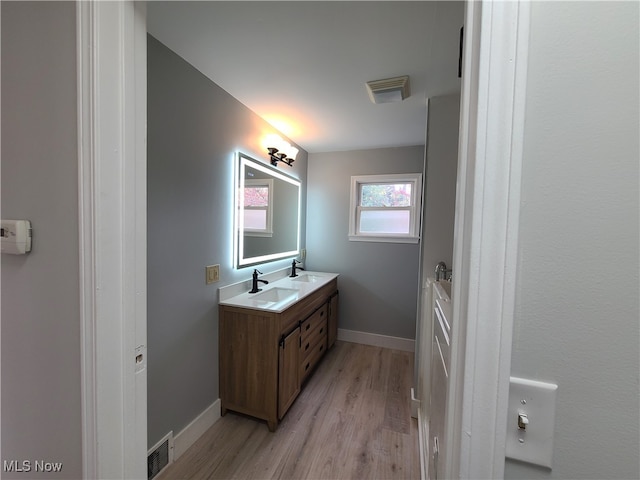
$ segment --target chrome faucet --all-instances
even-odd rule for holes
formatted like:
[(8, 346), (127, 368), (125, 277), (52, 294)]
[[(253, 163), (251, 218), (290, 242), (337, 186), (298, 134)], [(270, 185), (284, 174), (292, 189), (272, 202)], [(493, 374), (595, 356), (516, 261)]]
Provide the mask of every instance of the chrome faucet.
[(258, 282), (259, 282), (266, 284), (270, 283), (266, 280), (258, 279), (258, 274), (262, 274), (262, 272), (261, 272), (256, 269), (254, 269), (252, 280), (252, 289), (248, 292), (251, 293), (256, 293), (262, 290), (263, 289), (258, 288)]
[(445, 262), (441, 261), (436, 265), (435, 270), (435, 280), (437, 281), (450, 279), (450, 277), (452, 270), (448, 269)]
[(294, 277), (298, 276), (296, 272), (296, 270), (305, 270), (304, 268), (296, 266), (298, 265), (296, 264), (302, 263), (293, 258), (291, 269), (291, 273), (289, 277)]

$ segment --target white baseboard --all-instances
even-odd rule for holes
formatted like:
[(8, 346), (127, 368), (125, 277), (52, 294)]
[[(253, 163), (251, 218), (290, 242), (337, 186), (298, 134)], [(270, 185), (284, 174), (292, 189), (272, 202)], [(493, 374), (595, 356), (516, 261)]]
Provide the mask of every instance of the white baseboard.
[(342, 329), (338, 329), (338, 340), (393, 349), (397, 350), (413, 352), (415, 351), (415, 340), (397, 337), (376, 334), (365, 332), (355, 331)]
[(418, 418), (418, 412), (420, 408), (420, 400), (415, 397), (415, 390), (412, 386), (411, 391), (411, 414), (412, 418)]
[(174, 446), (173, 459), (176, 460), (192, 445), (214, 424), (221, 418), (221, 403), (219, 398), (201, 413), (188, 425), (175, 436), (174, 441)]
[(429, 454), (429, 429), (428, 424), (421, 411), (419, 409), (418, 414), (418, 422), (419, 444), (419, 455), (421, 476), (421, 480), (429, 480), (428, 471), (430, 455)]

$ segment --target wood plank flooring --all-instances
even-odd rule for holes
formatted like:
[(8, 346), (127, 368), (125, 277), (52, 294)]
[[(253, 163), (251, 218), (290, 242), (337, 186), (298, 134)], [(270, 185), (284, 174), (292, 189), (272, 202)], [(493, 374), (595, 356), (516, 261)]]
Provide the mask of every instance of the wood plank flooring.
[(413, 353), (338, 341), (326, 355), (304, 386), (302, 392), (274, 433), (269, 432), (265, 422), (230, 412), (215, 424), (172, 465), (156, 478), (160, 480), (189, 479), (296, 479), (336, 480), (341, 479), (420, 479), (417, 421), (410, 417), (410, 391), (413, 373)]

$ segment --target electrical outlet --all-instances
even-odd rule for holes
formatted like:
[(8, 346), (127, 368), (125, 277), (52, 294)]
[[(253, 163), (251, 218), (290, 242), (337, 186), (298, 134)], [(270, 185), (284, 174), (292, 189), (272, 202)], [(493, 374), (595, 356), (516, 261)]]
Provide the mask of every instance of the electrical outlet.
[(301, 255), (300, 253), (301, 259), (301, 260), (305, 260), (306, 258), (306, 249), (302, 248), (304, 249), (301, 249)]
[(216, 282), (220, 280), (220, 272), (219, 270), (220, 266), (218, 263), (217, 265), (213, 265), (209, 266), (206, 267), (206, 284), (210, 284)]

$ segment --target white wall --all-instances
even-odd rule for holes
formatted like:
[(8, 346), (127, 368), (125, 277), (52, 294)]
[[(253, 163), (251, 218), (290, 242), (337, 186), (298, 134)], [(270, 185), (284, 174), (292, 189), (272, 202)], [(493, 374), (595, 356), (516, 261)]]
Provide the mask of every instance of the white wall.
[(2, 2), (2, 166), (2, 218), (30, 219), (34, 232), (32, 253), (22, 256), (2, 255), (2, 427), (2, 461), (30, 461), (33, 469), (36, 459), (64, 463), (59, 474), (25, 473), (2, 473), (3, 478), (80, 478), (82, 474), (80, 362), (81, 352), (79, 302), (78, 207), (78, 185), (76, 118), (76, 18), (74, 2)]
[(635, 2), (533, 2), (529, 61), (520, 224), (519, 264), (511, 375), (558, 383), (553, 471), (506, 461), (506, 478), (639, 478), (639, 308), (638, 304), (639, 284), (639, 79), (639, 4)]

